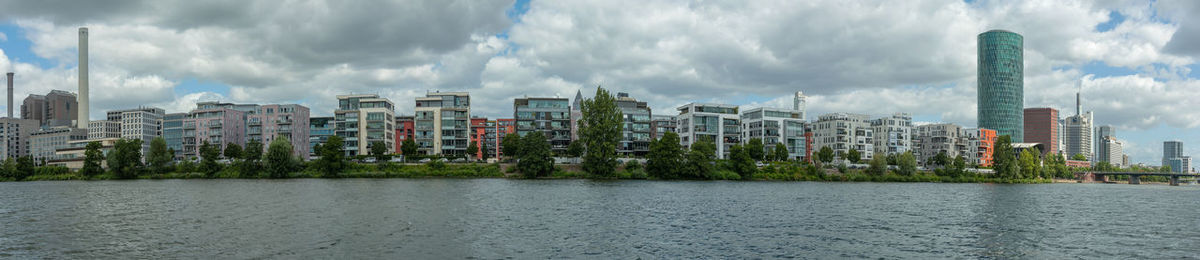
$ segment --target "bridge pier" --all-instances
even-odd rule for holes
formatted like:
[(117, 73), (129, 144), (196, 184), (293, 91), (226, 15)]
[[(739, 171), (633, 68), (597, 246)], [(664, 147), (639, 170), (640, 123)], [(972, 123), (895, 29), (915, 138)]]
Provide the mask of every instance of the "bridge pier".
[(1179, 186), (1179, 176), (1171, 176), (1170, 179), (1169, 185), (1172, 186)]
[(1129, 178), (1129, 184), (1140, 184), (1140, 175), (1130, 175)]

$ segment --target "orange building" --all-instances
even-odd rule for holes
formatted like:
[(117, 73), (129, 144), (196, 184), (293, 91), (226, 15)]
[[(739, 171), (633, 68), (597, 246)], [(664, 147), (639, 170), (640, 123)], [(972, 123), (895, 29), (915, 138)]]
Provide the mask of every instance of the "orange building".
[(491, 120), (484, 118), (472, 118), (470, 121), (470, 131), (471, 141), (476, 143), (480, 150), (473, 159), (482, 160), (486, 153), (486, 158), (493, 159), (503, 156), (500, 147), (500, 143), (506, 135), (515, 132), (515, 120), (510, 118), (508, 119), (499, 119)]
[(998, 136), (995, 130), (980, 128), (978, 133), (979, 141), (978, 139), (977, 156), (979, 159), (980, 166), (985, 167), (990, 167), (993, 163), (993, 157), (995, 146)]

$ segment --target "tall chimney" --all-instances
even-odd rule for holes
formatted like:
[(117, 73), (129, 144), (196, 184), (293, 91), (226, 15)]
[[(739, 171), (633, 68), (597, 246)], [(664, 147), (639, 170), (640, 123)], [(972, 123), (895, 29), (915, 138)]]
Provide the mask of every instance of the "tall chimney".
[(13, 90), (14, 72), (8, 72), (7, 75), (7, 101), (8, 117), (13, 119)]
[(79, 36), (78, 57), (79, 61), (78, 72), (79, 73), (78, 80), (78, 117), (76, 121), (76, 128), (87, 129), (88, 125), (89, 113), (88, 75), (88, 29), (85, 27), (79, 27)]

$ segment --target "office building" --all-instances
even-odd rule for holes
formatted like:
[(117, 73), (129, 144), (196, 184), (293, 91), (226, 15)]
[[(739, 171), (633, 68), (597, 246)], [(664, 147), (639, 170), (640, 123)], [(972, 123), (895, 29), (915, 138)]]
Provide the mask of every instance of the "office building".
[(812, 127), (814, 142), (814, 151), (827, 147), (831, 148), (835, 153), (837, 160), (846, 160), (846, 156), (850, 150), (857, 150), (860, 155), (860, 162), (868, 161), (873, 158), (874, 150), (873, 129), (868, 115), (848, 113), (831, 113), (819, 116), (817, 120)]
[(720, 159), (727, 158), (729, 150), (733, 145), (741, 143), (740, 115), (738, 106), (723, 104), (690, 103), (676, 108), (679, 112), (676, 131), (680, 136), (680, 141), (683, 146), (691, 148), (693, 144), (700, 142), (706, 142), (714, 144), (716, 149), (715, 156)]
[(897, 113), (891, 116), (879, 118), (871, 121), (871, 125), (873, 130), (873, 136), (874, 154), (881, 156), (885, 156), (891, 154), (900, 154), (912, 150), (912, 118), (910, 114), (906, 113)]
[(37, 120), (27, 119), (5, 118), (0, 118), (0, 135), (6, 140), (6, 144), (0, 147), (0, 155), (4, 158), (16, 158), (30, 154), (29, 147), (30, 135), (39, 129), (39, 123)]
[[(1115, 131), (1112, 125), (1103, 125), (1095, 128), (1095, 139), (1096, 162), (1108, 162), (1113, 165), (1119, 165), (1121, 162), (1121, 157), (1119, 151), (1115, 157), (1111, 157), (1113, 147), (1108, 146), (1111, 144), (1121, 145), (1121, 142), (1115, 140)], [(1110, 143), (1110, 137), (1114, 139)]]
[(541, 131), (548, 141), (554, 154), (564, 154), (571, 141), (570, 110), (568, 99), (564, 98), (536, 98), (527, 97), (514, 99), (514, 116), (517, 134), (524, 136), (533, 131)]
[(1191, 174), (1191, 165), (1192, 161), (1190, 156), (1180, 156), (1182, 157), (1177, 157), (1169, 159), (1167, 166), (1169, 166), (1172, 173), (1187, 174)]
[(151, 141), (155, 138), (162, 136), (162, 125), (165, 114), (164, 110), (160, 108), (148, 107), (142, 107), (140, 108), (110, 111), (106, 112), (106, 121), (119, 123), (120, 138), (128, 140), (142, 140), (142, 153), (143, 157), (148, 156)]
[(649, 144), (652, 139), (652, 113), (646, 102), (636, 100), (632, 98), (626, 93), (621, 92), (617, 94), (616, 104), (621, 112), (622, 124), (622, 138), (617, 148), (619, 153), (624, 155), (643, 156), (649, 152)]
[(1023, 111), (1023, 37), (1019, 34), (1003, 30), (991, 30), (978, 35), (977, 92), (978, 96), (977, 113), (979, 128), (995, 129), (999, 135), (1008, 135), (1014, 143), (1024, 142)]
[(1058, 110), (1051, 108), (1026, 108), (1024, 111), (1024, 142), (1035, 143), (1042, 143), (1047, 147), (1047, 151), (1042, 151), (1043, 156), (1053, 153), (1057, 154), (1060, 149), (1060, 120), (1058, 116)]
[(88, 139), (121, 138), (121, 123), (118, 121), (98, 120), (96, 121), (90, 121), (87, 130)]
[[(93, 139), (69, 141), (66, 148), (57, 149), (55, 153), (59, 159), (52, 161), (48, 161), (48, 164), (67, 167), (72, 170), (79, 170), (83, 166), (86, 156), (86, 146), (92, 142), (98, 142), (101, 146), (100, 151), (104, 154), (109, 154), (112, 150), (115, 144), (119, 138), (103, 138), (101, 139)], [(101, 167), (107, 167), (107, 160), (100, 160)]]
[(333, 117), (311, 117), (309, 121), (309, 137), (308, 142), (310, 158), (316, 158), (320, 153), (314, 148), (320, 144), (325, 144), (328, 140), (329, 137), (334, 136), (336, 127), (336, 125)]
[(805, 130), (805, 122), (802, 117), (802, 112), (798, 110), (771, 108), (755, 108), (742, 112), (740, 119), (742, 124), (742, 142), (747, 143), (752, 139), (757, 138), (761, 140), (764, 146), (764, 154), (773, 154), (775, 144), (783, 144), (788, 151), (788, 159), (803, 159), (806, 151)]
[(418, 153), (442, 155), (448, 157), (465, 157), (467, 147), (470, 141), (469, 127), (470, 113), (470, 98), (467, 92), (435, 92), (427, 93), (425, 97), (416, 97), (415, 118), (415, 133), (414, 138), (418, 146)]
[(800, 115), (799, 116), (800, 119), (806, 119), (807, 114), (806, 113), (806, 108), (807, 100), (806, 102), (807, 97), (801, 91), (797, 91), (794, 96), (793, 101), (793, 110), (798, 111)]
[(1100, 144), (1101, 150), (1100, 159), (1096, 162), (1107, 162), (1111, 165), (1118, 168), (1127, 166), (1129, 165), (1123, 164), (1124, 153), (1123, 155), (1123, 143), (1114, 137), (1110, 135), (1104, 138)]
[(73, 141), (86, 140), (87, 138), (86, 130), (64, 126), (57, 126), (59, 127), (47, 128), (32, 133), (29, 140), (30, 150), (30, 154), (34, 160), (39, 162), (43, 161), (48, 162), (56, 161), (63, 158), (55, 153), (60, 149), (69, 147), (69, 142)]
[(1088, 162), (1095, 162), (1095, 148), (1093, 145), (1096, 139), (1092, 138), (1093, 130), (1093, 115), (1091, 111), (1084, 113), (1082, 109), (1080, 93), (1077, 93), (1077, 98), (1076, 115), (1066, 118), (1064, 125), (1064, 131), (1065, 152), (1064, 157), (1071, 158), (1078, 154), (1083, 155)]
[(62, 126), (71, 126), (73, 121), (77, 119), (78, 113), (78, 104), (76, 94), (60, 90), (53, 90), (46, 95), (34, 95), (32, 94), (25, 98), (20, 108), (22, 119), (31, 119), (39, 121), (39, 125), (46, 128)]
[(1174, 158), (1178, 158), (1183, 157), (1183, 141), (1174, 140), (1172, 141), (1163, 141), (1163, 147), (1162, 166), (1170, 166), (1170, 160)]
[[(387, 154), (395, 153), (394, 146), (395, 123), (394, 104), (388, 99), (372, 94), (357, 94), (353, 95), (338, 95), (339, 107), (335, 111), (335, 135), (343, 138), (346, 156), (368, 155), (371, 143), (382, 142), (387, 148)], [(419, 100), (417, 109), (421, 109)]]

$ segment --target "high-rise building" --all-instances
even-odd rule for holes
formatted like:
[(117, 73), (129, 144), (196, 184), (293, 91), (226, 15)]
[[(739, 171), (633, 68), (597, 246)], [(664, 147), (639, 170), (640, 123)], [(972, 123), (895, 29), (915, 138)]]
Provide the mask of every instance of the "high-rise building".
[(910, 114), (906, 113), (897, 113), (891, 116), (879, 118), (871, 121), (873, 132), (873, 136), (874, 154), (881, 156), (885, 156), (891, 154), (900, 154), (912, 150), (912, 118)]
[(1104, 138), (1100, 144), (1100, 147), (1103, 147), (1099, 155), (1100, 159), (1096, 162), (1106, 162), (1115, 167), (1121, 167), (1128, 166), (1123, 164), (1123, 143), (1114, 137), (1110, 135)]
[(314, 148), (320, 144), (324, 144), (329, 140), (327, 139), (335, 134), (336, 124), (333, 117), (311, 117), (309, 121), (309, 138), (308, 143), (311, 158), (319, 156), (319, 152)]
[(861, 161), (868, 161), (873, 158), (874, 150), (873, 129), (868, 115), (847, 113), (832, 113), (819, 116), (817, 120), (812, 127), (814, 142), (814, 151), (827, 147), (832, 149), (839, 160), (844, 160), (851, 149), (859, 152)]
[(1058, 110), (1051, 108), (1026, 108), (1024, 111), (1024, 142), (1031, 143), (1040, 143), (1047, 147), (1046, 151), (1042, 151), (1043, 156), (1053, 153), (1057, 154), (1059, 150), (1060, 136), (1060, 131)]
[(793, 110), (799, 111), (800, 115), (800, 119), (806, 120), (806, 115), (807, 117), (806, 110), (807, 98), (802, 91), (797, 91), (794, 96), (793, 101)]
[(652, 113), (646, 102), (636, 100), (628, 96), (628, 94), (622, 92), (617, 94), (616, 104), (622, 114), (622, 138), (617, 148), (619, 153), (627, 155), (643, 156), (649, 152), (649, 144), (652, 139)]
[(567, 98), (544, 98), (526, 97), (514, 99), (514, 117), (516, 121), (516, 133), (523, 136), (533, 131), (541, 131), (550, 143), (552, 151), (556, 154), (564, 154), (571, 141), (570, 107)]
[(740, 119), (742, 123), (742, 142), (746, 143), (753, 138), (758, 138), (762, 140), (766, 154), (772, 154), (776, 144), (783, 144), (788, 151), (788, 159), (803, 159), (805, 155), (805, 122), (802, 117), (802, 113), (798, 110), (771, 108), (753, 108), (742, 113)]
[(978, 126), (982, 128), (995, 129), (999, 135), (1008, 135), (1014, 143), (1024, 142), (1023, 111), (1023, 37), (1019, 34), (1003, 30), (991, 30), (978, 35), (978, 57), (977, 72), (978, 102), (977, 106), (978, 118)]
[[(1114, 165), (1119, 165), (1121, 162), (1121, 157), (1119, 151), (1116, 157), (1112, 157), (1112, 147), (1108, 146), (1111, 144), (1121, 145), (1121, 142), (1115, 140), (1115, 131), (1112, 125), (1103, 125), (1095, 128), (1095, 139), (1096, 162), (1108, 162)], [(1107, 139), (1113, 138), (1112, 143)], [(1121, 149), (1121, 147), (1117, 147), (1117, 149)]]
[(1186, 174), (1191, 173), (1191, 167), (1192, 161), (1190, 156), (1182, 156), (1169, 159), (1168, 164), (1167, 164), (1170, 168), (1172, 173), (1179, 173)]
[[(339, 107), (334, 111), (335, 117), (335, 135), (343, 138), (346, 156), (369, 155), (369, 147), (372, 143), (381, 142), (387, 149), (387, 153), (395, 153), (394, 149), (395, 119), (394, 104), (388, 99), (372, 94), (358, 94), (354, 95), (338, 95)], [(420, 98), (418, 98), (418, 111), (422, 110)], [(465, 121), (462, 126), (465, 128)]]
[(680, 136), (680, 141), (683, 146), (691, 148), (694, 143), (705, 142), (714, 144), (716, 149), (715, 156), (721, 159), (727, 158), (729, 150), (733, 145), (741, 143), (740, 137), (741, 133), (739, 119), (738, 106), (723, 104), (690, 103), (676, 108), (679, 112), (676, 131)]
[(1065, 153), (1063, 157), (1070, 158), (1077, 154), (1081, 154), (1090, 162), (1095, 162), (1092, 132), (1093, 116), (1090, 111), (1084, 114), (1068, 117), (1065, 122)]
[(1163, 147), (1162, 166), (1169, 166), (1169, 159), (1183, 157), (1183, 141), (1173, 140), (1171, 141), (1163, 141)]
[(429, 154), (437, 154), (449, 156), (466, 156), (466, 150), (470, 141), (469, 127), (470, 113), (470, 98), (467, 92), (435, 92), (427, 93), (425, 97), (416, 97), (415, 118), (415, 141), (418, 146), (418, 153)]
[(46, 95), (36, 95), (32, 94), (25, 98), (21, 107), (21, 117), (24, 119), (31, 119), (38, 120), (41, 127), (47, 128), (61, 126), (68, 126), (72, 125), (72, 121), (76, 120), (78, 115), (78, 106), (76, 94), (59, 90), (53, 90)]

